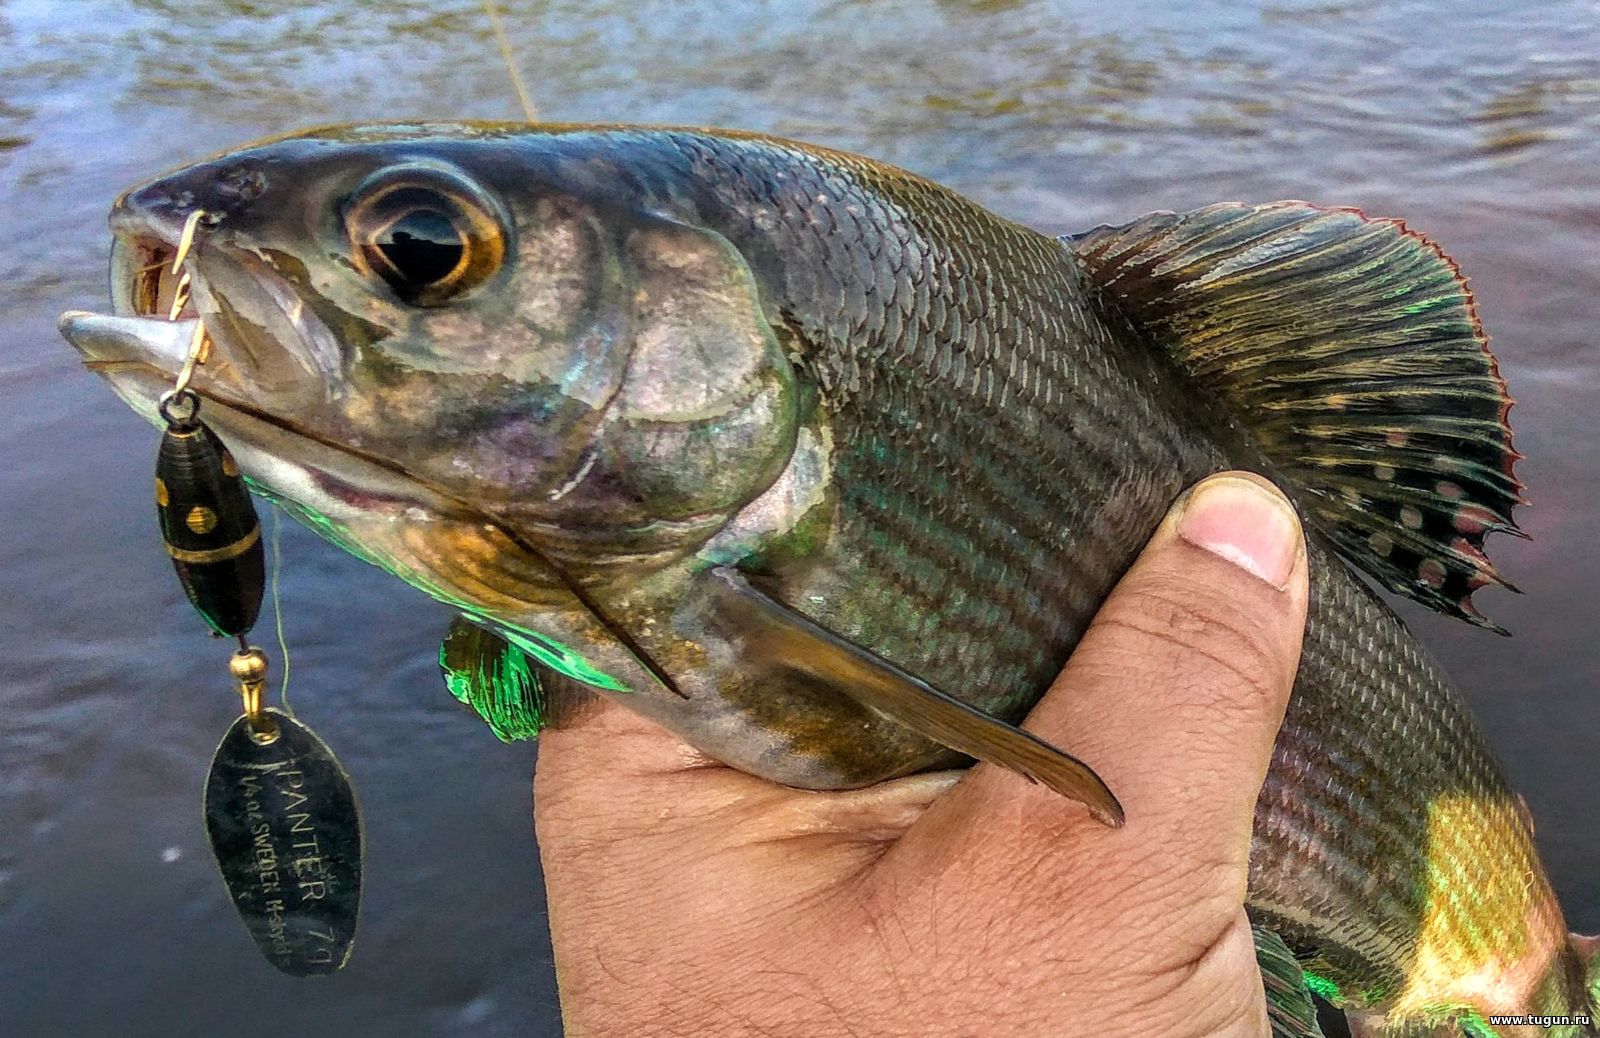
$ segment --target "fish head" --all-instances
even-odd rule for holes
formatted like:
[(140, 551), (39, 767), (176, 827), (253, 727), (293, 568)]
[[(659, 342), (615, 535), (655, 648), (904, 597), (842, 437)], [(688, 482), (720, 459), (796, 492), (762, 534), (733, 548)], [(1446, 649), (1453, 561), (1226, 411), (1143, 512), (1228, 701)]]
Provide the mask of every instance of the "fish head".
[[(185, 358), (198, 320), (212, 343), (192, 382), (206, 419), (228, 441), (253, 486), (317, 522), (337, 542), (451, 601), (477, 607), (579, 582), (634, 581), (695, 550), (785, 470), (796, 439), (796, 382), (748, 265), (734, 245), (587, 136), (472, 126), (334, 128), (271, 141), (178, 170), (126, 193), (113, 209), (112, 314), (70, 313), (62, 331), (125, 400), (153, 421)], [(167, 321), (176, 282), (171, 263), (190, 215), (201, 212), (184, 264), (191, 301)]]

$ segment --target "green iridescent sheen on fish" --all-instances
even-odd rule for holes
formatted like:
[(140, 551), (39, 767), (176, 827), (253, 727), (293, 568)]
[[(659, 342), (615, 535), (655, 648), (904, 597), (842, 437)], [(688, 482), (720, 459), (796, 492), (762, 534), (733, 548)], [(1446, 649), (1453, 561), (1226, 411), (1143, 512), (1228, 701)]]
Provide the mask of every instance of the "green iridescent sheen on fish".
[[(552, 709), (574, 679), (639, 711), (727, 764), (790, 786), (839, 790), (981, 758), (1043, 783), (1116, 826), (1123, 808), (1086, 761), (1017, 728), (1177, 495), (1207, 474), (1241, 467), (1267, 475), (1298, 505), (1306, 527), (1313, 589), (1301, 669), (1257, 809), (1247, 903), (1279, 1034), (1305, 1033), (1313, 991), (1386, 1035), (1420, 1035), (1506, 1013), (1593, 1013), (1593, 945), (1568, 935), (1521, 806), (1459, 696), (1403, 624), (1357, 574), (1443, 613), (1498, 631), (1472, 600), (1483, 585), (1510, 586), (1484, 555), (1487, 534), (1518, 532), (1508, 398), (1463, 277), (1436, 244), (1397, 221), (1297, 202), (1215, 205), (1055, 239), (1003, 218), (934, 183), (861, 157), (753, 134), (621, 127), (444, 124), (331, 128), (267, 142), (175, 172), (127, 194), (112, 212), (115, 315), (68, 314), (63, 330), (123, 398), (147, 416), (183, 358), (192, 324), (161, 321), (162, 263), (194, 207), (211, 214), (192, 248), (193, 309), (215, 341), (194, 385), (247, 475), (356, 552), (500, 632), (547, 676)], [(490, 667), (467, 695), (501, 728), (537, 726), (527, 700), (509, 717)]]
[(1304, 981), (1310, 991), (1322, 998), (1331, 1002), (1340, 1002), (1341, 998), (1338, 986), (1332, 982), (1309, 970), (1303, 971)]
[(546, 705), (540, 675), (522, 652), (500, 636), (463, 618), (457, 618), (441, 645), (439, 660), (447, 688), (456, 699), (474, 710), (502, 741), (509, 742), (536, 738), (546, 723)]

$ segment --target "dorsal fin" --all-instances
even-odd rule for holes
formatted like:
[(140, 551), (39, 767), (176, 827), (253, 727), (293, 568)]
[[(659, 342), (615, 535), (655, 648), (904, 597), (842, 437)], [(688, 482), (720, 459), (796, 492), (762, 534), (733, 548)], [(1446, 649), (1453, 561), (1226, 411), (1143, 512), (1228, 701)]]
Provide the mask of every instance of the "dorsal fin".
[(1471, 602), (1472, 591), (1488, 583), (1513, 589), (1483, 555), (1484, 537), (1494, 530), (1519, 534), (1510, 513), (1522, 501), (1507, 416), (1511, 403), (1462, 274), (1437, 245), (1397, 220), (1370, 218), (1355, 210), (1319, 208), (1300, 201), (1259, 205), (1221, 204), (1182, 214), (1160, 213), (1063, 239), (1110, 304), (1167, 349), (1252, 434), (1274, 464), (1300, 487), (1309, 518), (1346, 557), (1390, 589), (1450, 615), (1499, 631)]

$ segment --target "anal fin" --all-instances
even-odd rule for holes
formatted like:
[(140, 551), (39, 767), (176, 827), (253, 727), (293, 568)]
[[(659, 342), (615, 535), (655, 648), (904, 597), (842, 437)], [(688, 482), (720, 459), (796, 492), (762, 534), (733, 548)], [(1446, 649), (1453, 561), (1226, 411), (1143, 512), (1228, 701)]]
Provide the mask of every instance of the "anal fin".
[(1085, 805), (1094, 817), (1108, 826), (1120, 827), (1125, 819), (1122, 807), (1107, 786), (1088, 765), (1022, 729), (984, 713), (930, 685), (871, 652), (836, 635), (751, 585), (743, 573), (728, 566), (713, 569), (708, 587), (727, 598), (745, 636), (744, 651), (820, 681), (868, 707), (953, 750), (1005, 768)]
[(1252, 925), (1252, 931), (1258, 963), (1264, 983), (1268, 1016), (1273, 1038), (1324, 1038), (1318, 1019), (1316, 1006), (1306, 982), (1302, 965), (1276, 932), (1258, 925)]

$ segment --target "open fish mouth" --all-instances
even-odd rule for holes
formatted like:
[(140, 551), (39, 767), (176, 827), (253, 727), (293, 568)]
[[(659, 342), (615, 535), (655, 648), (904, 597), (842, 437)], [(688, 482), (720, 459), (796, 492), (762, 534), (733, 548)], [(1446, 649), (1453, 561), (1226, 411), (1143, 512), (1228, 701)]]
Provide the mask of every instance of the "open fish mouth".
[[(59, 319), (60, 332), (82, 354), (86, 368), (102, 376), (129, 406), (157, 426), (164, 424), (158, 409), (161, 396), (172, 388), (188, 356), (203, 313), (214, 342), (189, 387), (203, 402), (203, 419), (225, 437), (255, 488), (312, 510), (338, 524), (402, 512), (412, 519), (459, 517), (449, 496), (434, 491), (396, 465), (354, 450), (282, 416), (281, 399), (327, 398), (339, 351), (330, 333), (264, 258), (217, 242), (192, 250), (183, 271), (174, 271), (172, 259), (178, 254), (183, 226), (150, 211), (132, 212), (118, 205), (112, 216), (111, 280), (112, 314), (70, 310)], [(173, 310), (185, 270), (191, 286), (186, 301)], [(216, 337), (217, 323), (227, 323), (226, 334)]]
[[(177, 243), (151, 233), (132, 232), (128, 237), (120, 234), (113, 239), (111, 255), (111, 285), (114, 310), (119, 314), (155, 317), (165, 317), (170, 311), (181, 275), (172, 270), (172, 259), (177, 253)], [(195, 318), (198, 314), (192, 295), (177, 314), (179, 319)]]
[[(466, 519), (449, 496), (438, 493), (397, 466), (330, 441), (266, 409), (237, 398), (197, 379), (190, 387), (202, 401), (202, 418), (225, 438), (254, 487), (273, 497), (286, 499), (340, 524), (369, 520), (386, 513), (418, 520), (451, 518)], [(168, 321), (162, 318), (70, 311), (60, 318), (61, 333), (83, 354), (85, 367), (106, 379), (119, 396), (154, 425), (165, 424), (158, 411), (160, 397), (171, 388), (187, 355), (198, 317)]]
[[(58, 325), (64, 337), (83, 355), (87, 367), (118, 385), (113, 375), (129, 375), (145, 367), (149, 376), (172, 384), (185, 361), (200, 315), (193, 291), (175, 314), (172, 307), (183, 273), (173, 269), (173, 259), (178, 253), (181, 229), (166, 228), (158, 218), (129, 219), (120, 205), (114, 212), (110, 263), (111, 315), (77, 310), (63, 314)], [(153, 421), (158, 420), (151, 410), (119, 390), (130, 405)], [(194, 277), (193, 263), (188, 274)]]
[[(255, 366), (215, 347), (189, 387), (202, 401), (202, 418), (226, 439), (254, 487), (272, 497), (286, 499), (342, 525), (381, 516), (403, 514), (412, 520), (463, 518), (452, 501), (390, 462), (364, 455), (301, 426), (268, 407), (251, 402), (250, 382), (242, 370)], [(189, 352), (200, 318), (194, 296), (168, 321), (178, 279), (171, 271), (172, 242), (144, 236), (130, 240), (119, 237), (113, 249), (113, 314), (69, 310), (58, 321), (62, 335), (81, 353), (86, 368), (101, 376), (131, 408), (159, 427), (165, 424), (158, 411), (161, 396), (172, 388)]]

